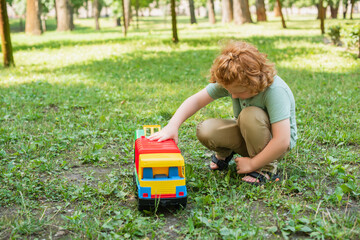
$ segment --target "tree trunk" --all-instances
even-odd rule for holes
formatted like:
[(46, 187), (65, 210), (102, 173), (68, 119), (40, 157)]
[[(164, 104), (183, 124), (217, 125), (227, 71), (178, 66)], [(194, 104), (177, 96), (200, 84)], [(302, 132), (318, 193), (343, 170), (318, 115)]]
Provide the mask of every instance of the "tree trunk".
[(70, 30), (74, 30), (75, 26), (74, 25), (74, 10), (73, 6), (71, 2), (71, 0), (70, 0), (68, 6), (68, 10), (70, 14)]
[(53, 0), (54, 2), (55, 15), (56, 25), (58, 25), (58, 21), (57, 23), (58, 18), (57, 9), (56, 0)]
[(343, 9), (343, 19), (346, 19), (346, 17), (348, 6), (348, 0), (344, 0), (345, 4), (345, 5)]
[(256, 0), (256, 8), (257, 20), (258, 22), (263, 21), (267, 21), (266, 11), (265, 4), (264, 0)]
[(100, 30), (99, 18), (100, 14), (99, 9), (99, 0), (93, 0), (93, 7), (95, 23), (95, 28), (96, 30)]
[(43, 32), (46, 32), (47, 28), (46, 23), (46, 17), (44, 16), (42, 16), (41, 19), (42, 28)]
[(176, 7), (175, 4), (175, 0), (171, 0), (171, 7), (172, 23), (172, 31), (173, 35), (172, 40), (174, 43), (178, 43), (179, 41), (177, 31), (177, 23), (175, 7)]
[(276, 0), (279, 8), (279, 11), (282, 23), (283, 28), (286, 28), (286, 24), (285, 21), (282, 11), (282, 5), (280, 1), (281, 0)]
[(124, 11), (125, 9), (124, 14), (125, 14), (124, 16), (126, 20), (127, 21), (125, 21), (127, 25), (126, 28), (127, 30), (130, 25), (131, 15), (131, 1), (129, 0), (123, 0), (124, 2), (124, 9), (125, 7)]
[(115, 20), (115, 25), (116, 27), (121, 26), (121, 18), (120, 17), (116, 17)]
[(135, 6), (136, 14), (136, 24), (138, 30), (139, 28), (139, 0), (136, 0)]
[(41, 7), (40, 0), (27, 0), (26, 13), (25, 33), (27, 34), (34, 35), (41, 35), (42, 33), (40, 15), (41, 17)]
[(339, 6), (330, 6), (331, 18), (333, 19), (337, 19), (338, 14)]
[(321, 34), (325, 34), (324, 19), (323, 0), (320, 0), (319, 2), (319, 6), (318, 10), (319, 12), (320, 24)]
[(7, 11), (6, 0), (0, 0), (0, 30), (2, 46), (3, 58), (4, 67), (15, 66), (13, 55), (12, 48), (10, 33), (10, 28), (8, 16)]
[(190, 22), (191, 24), (195, 24), (197, 23), (195, 15), (194, 0), (189, 0), (189, 4), (190, 16), (191, 16), (190, 18)]
[(209, 20), (210, 24), (214, 24), (216, 23), (216, 19), (214, 7), (214, 0), (207, 0), (207, 4), (208, 12)]
[(251, 23), (253, 22), (251, 18), (251, 14), (249, 8), (249, 1), (247, 0), (240, 0), (240, 3), (242, 15), (242, 23)]
[(277, 1), (276, 0), (274, 7), (274, 16), (276, 17), (280, 17), (281, 15), (279, 6)]
[(242, 18), (243, 18), (241, 9), (240, 0), (233, 0), (233, 16), (235, 24), (240, 24), (244, 23), (242, 22)]
[(23, 25), (23, 21), (22, 16), (20, 16), (19, 21), (19, 27), (21, 32), (24, 31)]
[(85, 0), (85, 6), (86, 14), (86, 18), (89, 18), (89, 13), (88, 15), (89, 7), (88, 0)]
[(234, 8), (234, 22), (237, 24), (252, 23), (251, 15), (249, 9), (248, 0), (234, 0), (233, 4)]
[(123, 16), (123, 29), (124, 35), (126, 38), (128, 25), (127, 22), (126, 24), (127, 20), (125, 16), (125, 0), (122, 0), (122, 4)]
[(351, 21), (353, 18), (353, 14), (354, 10), (355, 0), (351, 0), (351, 4), (350, 17)]
[[(323, 18), (326, 19), (326, 13), (327, 7), (322, 6), (321, 8), (322, 10)], [(317, 19), (320, 19), (320, 3), (318, 4), (316, 4), (316, 6), (318, 10), (318, 14)]]
[(230, 0), (222, 0), (222, 23), (231, 23), (229, 22), (233, 21), (233, 11), (232, 7), (231, 2)]
[(57, 14), (57, 31), (68, 31), (72, 30), (71, 21), (71, 14), (69, 6), (69, 0), (56, 0)]

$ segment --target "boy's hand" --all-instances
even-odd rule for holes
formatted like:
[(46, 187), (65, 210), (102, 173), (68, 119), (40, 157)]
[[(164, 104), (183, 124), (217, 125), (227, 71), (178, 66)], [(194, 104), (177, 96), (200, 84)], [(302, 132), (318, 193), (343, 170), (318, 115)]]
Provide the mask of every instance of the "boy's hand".
[(169, 139), (173, 139), (177, 145), (178, 143), (178, 129), (173, 127), (169, 127), (167, 124), (161, 131), (155, 133), (148, 137), (148, 139), (152, 141), (156, 141), (161, 142)]
[(234, 161), (236, 162), (237, 168), (236, 166), (237, 172), (238, 174), (242, 174), (247, 173), (254, 171), (253, 166), (252, 168), (251, 161), (252, 159), (248, 157), (236, 157)]

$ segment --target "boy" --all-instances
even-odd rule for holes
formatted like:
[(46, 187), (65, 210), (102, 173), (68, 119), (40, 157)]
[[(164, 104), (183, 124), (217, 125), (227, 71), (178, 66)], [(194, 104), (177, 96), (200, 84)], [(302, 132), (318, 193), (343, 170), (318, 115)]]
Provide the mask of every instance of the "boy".
[(244, 42), (230, 42), (215, 60), (212, 66), (210, 83), (207, 87), (185, 100), (165, 127), (161, 131), (149, 136), (150, 140), (163, 141), (167, 139), (173, 139), (178, 143), (178, 129), (185, 120), (216, 99), (227, 96), (232, 97), (234, 116), (238, 119), (209, 119), (197, 125), (197, 136), (200, 142), (209, 149), (215, 152), (210, 163), (210, 170), (222, 170), (227, 168), (229, 161), (233, 158), (234, 152), (242, 156), (235, 158), (237, 173), (242, 174), (247, 174), (242, 180), (249, 183), (259, 185), (271, 180), (278, 181), (277, 170), (277, 160), (283, 157), (289, 150), (295, 146), (297, 137), (297, 130), (295, 118), (295, 102), (292, 92), (285, 82), (277, 75), (274, 65), (267, 60), (266, 55), (261, 53), (253, 46)]

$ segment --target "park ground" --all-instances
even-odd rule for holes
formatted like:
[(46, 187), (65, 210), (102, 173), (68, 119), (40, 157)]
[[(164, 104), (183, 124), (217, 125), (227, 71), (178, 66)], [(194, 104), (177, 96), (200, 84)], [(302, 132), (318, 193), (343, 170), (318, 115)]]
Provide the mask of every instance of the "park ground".
[[(195, 26), (183, 17), (179, 19), (179, 44), (171, 43), (171, 27), (169, 18), (141, 18), (138, 30), (134, 23), (125, 39), (120, 28), (114, 28), (112, 19), (101, 19), (102, 31), (95, 31), (93, 19), (75, 19), (76, 31), (63, 33), (56, 32), (54, 22), (49, 20), (48, 31), (41, 36), (28, 36), (18, 31), (18, 22), (12, 21), (12, 38), (16, 68), (0, 69), (0, 239), (243, 239), (360, 239), (360, 169), (360, 60), (355, 49), (330, 44), (320, 33), (319, 23), (314, 16), (292, 17), (287, 21), (288, 29), (282, 29), (279, 19), (271, 19), (267, 22), (239, 26), (217, 24), (213, 26), (201, 18)], [(195, 135), (196, 124), (211, 117), (232, 118), (231, 102), (226, 98), (216, 101), (186, 121), (181, 128), (179, 146), (185, 158), (189, 198), (186, 209), (160, 209), (142, 212), (138, 211), (132, 182), (134, 131), (145, 124), (166, 124), (183, 100), (206, 86), (210, 67), (222, 44), (231, 39), (247, 41), (255, 45), (276, 64), (278, 73), (289, 85), (295, 96), (299, 139), (296, 147), (280, 162), (279, 167), (283, 180), (277, 184), (268, 184), (257, 188), (242, 182), (232, 162), (227, 172), (208, 171), (210, 153), (198, 142)], [(355, 20), (326, 20), (326, 26), (339, 23), (349, 25), (360, 22), (358, 15)]]

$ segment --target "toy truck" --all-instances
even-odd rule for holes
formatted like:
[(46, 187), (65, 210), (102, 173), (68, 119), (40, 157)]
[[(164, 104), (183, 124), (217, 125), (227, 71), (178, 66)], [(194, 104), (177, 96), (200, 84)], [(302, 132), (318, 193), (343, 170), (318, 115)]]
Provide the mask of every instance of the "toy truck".
[(147, 138), (147, 134), (153, 134), (156, 130), (160, 131), (161, 127), (158, 125), (144, 125), (143, 129), (135, 131), (134, 177), (134, 181), (137, 191), (138, 205), (138, 209), (141, 210), (153, 208), (159, 206), (179, 206), (186, 207), (187, 199), (187, 192), (185, 174), (185, 166), (184, 159), (179, 149), (173, 140), (168, 140), (161, 142), (151, 141)]

